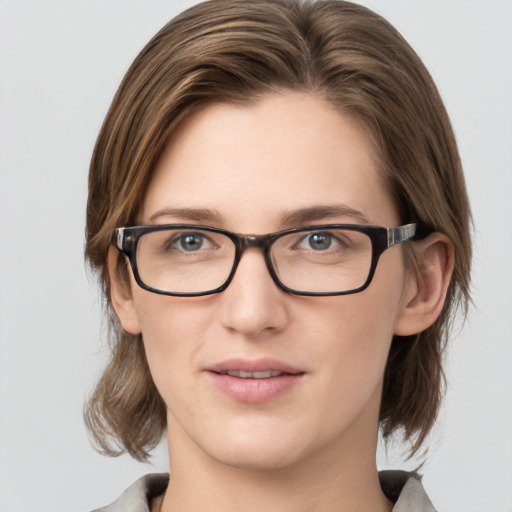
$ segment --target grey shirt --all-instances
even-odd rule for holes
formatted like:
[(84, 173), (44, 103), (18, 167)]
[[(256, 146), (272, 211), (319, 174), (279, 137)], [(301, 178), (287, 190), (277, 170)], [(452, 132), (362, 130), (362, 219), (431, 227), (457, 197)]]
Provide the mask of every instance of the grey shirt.
[[(436, 511), (424, 490), (418, 475), (401, 471), (383, 471), (379, 473), (382, 490), (390, 500), (395, 503), (392, 512), (436, 512)], [(152, 499), (163, 493), (168, 485), (169, 474), (148, 474), (135, 482), (113, 503), (105, 507), (98, 509), (92, 512), (150, 512), (150, 506)]]

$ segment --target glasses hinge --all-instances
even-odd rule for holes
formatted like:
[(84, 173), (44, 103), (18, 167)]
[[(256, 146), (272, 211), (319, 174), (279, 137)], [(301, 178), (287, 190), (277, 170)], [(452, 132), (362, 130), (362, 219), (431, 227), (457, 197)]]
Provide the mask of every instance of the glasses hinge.
[(405, 225), (396, 227), (397, 228), (387, 228), (387, 235), (388, 247), (391, 247), (402, 242), (407, 240), (411, 238), (415, 235), (416, 231), (416, 224), (414, 223)]
[(124, 232), (124, 228), (118, 228), (117, 231), (117, 245), (118, 249), (123, 250)]

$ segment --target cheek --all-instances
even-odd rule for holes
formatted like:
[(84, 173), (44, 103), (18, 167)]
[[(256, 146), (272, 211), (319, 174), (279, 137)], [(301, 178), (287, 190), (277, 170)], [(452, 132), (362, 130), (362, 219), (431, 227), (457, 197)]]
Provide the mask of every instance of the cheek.
[[(318, 359), (323, 359), (325, 364), (334, 366), (333, 374), (341, 379), (348, 385), (352, 382), (356, 385), (369, 377), (378, 377), (383, 372), (393, 334), (393, 309), (375, 305), (370, 300), (358, 300), (353, 296), (339, 302), (336, 308), (332, 307), (324, 309), (324, 327), (321, 332), (314, 334), (312, 342), (323, 349), (315, 352)], [(352, 375), (352, 379), (343, 379), (348, 374)]]
[(185, 377), (197, 369), (198, 354), (204, 341), (208, 336), (208, 331), (212, 322), (210, 310), (201, 300), (191, 298), (183, 299), (161, 296), (143, 291), (139, 294), (134, 294), (134, 301), (137, 312), (149, 366), (156, 385), (165, 400), (166, 392), (174, 388), (174, 382), (185, 382)]
[[(324, 348), (315, 352), (317, 358), (332, 366), (334, 379), (343, 383), (343, 387), (349, 388), (352, 393), (355, 388), (375, 385), (382, 379), (394, 330), (396, 319), (402, 307), (402, 294), (404, 278), (404, 273), (399, 266), (398, 271), (378, 274), (366, 290), (357, 294), (344, 296), (326, 301), (317, 311), (303, 312), (302, 317), (323, 326), (315, 336)], [(382, 269), (386, 268), (383, 264)]]

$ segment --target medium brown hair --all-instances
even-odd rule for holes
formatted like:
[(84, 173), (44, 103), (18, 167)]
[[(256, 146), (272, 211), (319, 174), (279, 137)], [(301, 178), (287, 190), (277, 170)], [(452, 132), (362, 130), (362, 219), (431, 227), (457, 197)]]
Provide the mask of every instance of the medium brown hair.
[[(436, 419), (444, 387), (442, 360), (450, 322), (458, 305), (468, 306), (471, 251), (469, 206), (457, 148), (450, 122), (433, 80), (414, 51), (386, 20), (360, 5), (334, 0), (303, 2), (291, 0), (211, 0), (188, 9), (166, 25), (137, 56), (118, 89), (97, 140), (90, 167), (85, 254), (92, 268), (98, 271), (111, 324), (111, 358), (85, 408), (86, 423), (101, 451), (113, 455), (126, 451), (139, 460), (144, 460), (165, 431), (166, 408), (151, 379), (141, 335), (135, 336), (123, 332), (110, 305), (110, 283), (106, 260), (112, 232), (116, 227), (134, 225), (153, 170), (170, 138), (183, 119), (210, 102), (248, 104), (274, 92), (303, 91), (326, 98), (335, 108), (361, 121), (380, 148), (382, 172), (391, 190), (403, 222), (419, 222), (448, 236), (454, 247), (455, 269), (442, 313), (432, 326), (415, 336), (393, 338), (386, 370), (380, 415), (384, 438), (399, 429), (415, 450), (421, 445)], [(119, 277), (126, 280), (126, 272)]]

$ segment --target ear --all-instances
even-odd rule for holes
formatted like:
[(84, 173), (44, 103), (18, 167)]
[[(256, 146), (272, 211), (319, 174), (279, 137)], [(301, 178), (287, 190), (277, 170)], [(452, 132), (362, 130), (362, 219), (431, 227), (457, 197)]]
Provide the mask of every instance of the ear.
[(415, 243), (414, 250), (417, 260), (417, 275), (411, 275), (405, 291), (403, 305), (396, 320), (394, 334), (405, 336), (419, 333), (429, 327), (437, 319), (443, 308), (454, 265), (453, 246), (450, 240), (445, 235), (436, 232), (430, 235), (425, 239)]
[[(123, 328), (127, 332), (134, 335), (139, 334), (141, 331), (129, 284), (121, 281), (117, 271), (118, 259), (123, 256), (111, 245), (108, 254), (108, 267), (111, 285), (110, 289), (112, 305)], [(131, 273), (131, 268), (127, 271)]]

